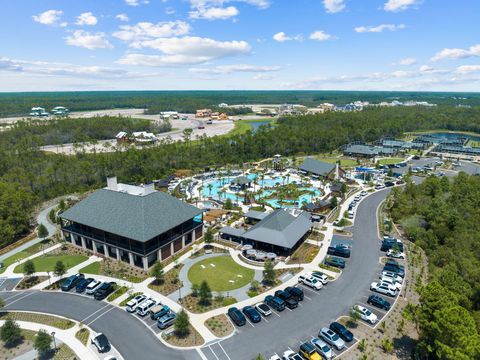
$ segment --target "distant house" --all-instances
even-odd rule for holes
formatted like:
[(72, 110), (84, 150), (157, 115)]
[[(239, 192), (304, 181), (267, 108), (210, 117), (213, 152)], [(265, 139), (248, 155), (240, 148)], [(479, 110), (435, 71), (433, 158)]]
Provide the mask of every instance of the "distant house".
[(299, 247), (308, 236), (312, 227), (311, 215), (307, 212), (299, 210), (277, 209), (269, 214), (264, 218), (246, 231), (229, 227), (222, 228), (219, 233), (221, 238), (243, 244), (250, 244), (257, 250), (272, 252), (280, 256), (289, 256)]
[(329, 201), (325, 200), (320, 200), (316, 202), (311, 202), (306, 204), (302, 206), (302, 210), (308, 211), (310, 213), (321, 213), (326, 211), (332, 208), (331, 204)]
[(303, 163), (299, 166), (299, 170), (304, 173), (309, 173), (319, 177), (332, 180), (344, 177), (345, 171), (338, 166), (340, 165), (320, 161), (312, 158), (306, 158)]
[(239, 176), (237, 177), (231, 181), (232, 186), (237, 187), (238, 187), (243, 190), (250, 187), (252, 182), (252, 180), (251, 180), (245, 176)]
[(262, 220), (270, 214), (268, 212), (264, 212), (253, 210), (249, 210), (244, 214), (245, 220), (245, 222), (250, 224), (254, 224)]
[(150, 133), (145, 131), (142, 131), (138, 132), (133, 132), (132, 134), (133, 140), (137, 143), (143, 144), (148, 143), (152, 143), (156, 141), (157, 140), (156, 136), (152, 133)]
[(178, 112), (174, 111), (162, 111), (164, 112), (160, 112), (160, 120), (172, 120), (179, 119), (179, 115)]
[(129, 141), (128, 135), (127, 132), (121, 131), (115, 136), (117, 143), (124, 143)]
[(210, 117), (212, 114), (212, 110), (210, 109), (198, 109), (196, 112), (196, 117), (199, 118)]
[(377, 156), (390, 156), (395, 155), (398, 151), (397, 149), (380, 146), (376, 146), (360, 144), (354, 144), (352, 145), (348, 145), (344, 150), (344, 155), (348, 156), (364, 158), (373, 158)]

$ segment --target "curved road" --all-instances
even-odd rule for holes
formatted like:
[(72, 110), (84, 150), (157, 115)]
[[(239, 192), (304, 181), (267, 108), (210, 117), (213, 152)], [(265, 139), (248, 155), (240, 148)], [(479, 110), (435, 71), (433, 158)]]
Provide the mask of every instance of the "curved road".
[[(386, 197), (390, 189), (386, 189), (366, 197), (358, 206), (354, 225), (352, 229), (353, 239), (352, 257), (347, 260), (347, 267), (338, 280), (329, 284), (317, 293), (306, 291), (311, 300), (302, 302), (302, 307), (293, 311), (285, 310), (280, 317), (271, 316), (268, 322), (264, 321), (254, 327), (248, 325), (240, 328), (235, 336), (213, 345), (222, 349), (221, 355), (212, 355), (208, 347), (201, 349), (207, 359), (225, 360), (243, 360), (252, 359), (259, 353), (269, 356), (276, 352), (284, 351), (289, 347), (297, 349), (301, 341), (308, 339), (317, 334), (319, 329), (340, 316), (348, 314), (349, 309), (369, 287), (380, 266), (379, 260), (380, 254), (376, 211), (379, 205)], [(125, 359), (137, 359), (140, 355), (142, 360), (167, 359), (201, 359), (197, 351), (178, 351), (168, 348), (158, 341), (152, 332), (147, 329), (143, 323), (124, 311), (107, 304), (86, 297), (67, 293), (49, 292), (1, 292), (0, 296), (6, 299), (7, 310), (27, 310), (51, 313), (71, 318), (90, 326), (95, 332), (104, 332)]]

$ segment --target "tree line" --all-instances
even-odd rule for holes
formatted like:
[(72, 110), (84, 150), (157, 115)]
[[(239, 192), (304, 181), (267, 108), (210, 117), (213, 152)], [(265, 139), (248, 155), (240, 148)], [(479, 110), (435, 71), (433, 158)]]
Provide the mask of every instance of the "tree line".
[(34, 206), (48, 199), (76, 192), (82, 192), (104, 186), (106, 176), (117, 175), (120, 181), (130, 183), (144, 183), (167, 176), (179, 169), (190, 169), (196, 172), (209, 168), (239, 165), (280, 154), (287, 157), (330, 152), (351, 141), (374, 141), (383, 136), (399, 136), (408, 131), (440, 129), (480, 131), (480, 108), (465, 109), (450, 107), (427, 108), (414, 107), (410, 108), (373, 108), (359, 113), (335, 113), (283, 118), (274, 126), (262, 126), (258, 130), (229, 136), (203, 137), (192, 138), (191, 134), (186, 134), (183, 142), (174, 142), (168, 138), (164, 139), (157, 145), (141, 149), (133, 148), (106, 153), (87, 154), (80, 147), (75, 155), (52, 154), (40, 151), (37, 143), (33, 137), (19, 135), (21, 140), (0, 147), (0, 246), (5, 246), (21, 236), (30, 226), (30, 214)]
[(451, 181), (447, 177), (440, 178), (432, 176), (419, 185), (408, 183), (404, 190), (393, 189), (394, 202), (391, 212), (393, 219), (401, 224), (410, 240), (425, 250), (429, 260), (429, 269), (430, 282), (420, 290), (420, 304), (414, 311), (414, 318), (420, 331), (419, 354), (424, 359), (478, 359), (480, 355), (480, 209), (480, 177), (461, 173)]

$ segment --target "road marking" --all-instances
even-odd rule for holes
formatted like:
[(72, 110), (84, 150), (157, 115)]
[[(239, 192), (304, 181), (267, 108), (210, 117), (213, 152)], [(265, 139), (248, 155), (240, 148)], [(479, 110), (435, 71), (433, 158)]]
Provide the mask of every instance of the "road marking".
[(210, 350), (217, 360), (219, 360), (219, 358), (213, 350), (210, 345), (208, 346)]
[(294, 310), (289, 309), (291, 308), (286, 307), (284, 308), (292, 312)]
[(11, 299), (21, 295), (25, 293), (22, 291), (18, 291), (20, 292), (15, 292), (14, 295), (4, 298), (6, 299), (3, 300), (7, 301)]
[(272, 313), (273, 313), (279, 317), (280, 317), (280, 315), (272, 309), (271, 308)]
[(196, 350), (199, 355), (202, 359), (203, 360), (208, 360), (208, 359), (204, 354), (200, 348), (196, 348)]
[(25, 298), (36, 293), (37, 292), (30, 292), (23, 296), (14, 300), (10, 303), (9, 303), (4, 306), (10, 306), (16, 302)]
[(220, 342), (218, 344), (219, 346), (222, 350), (225, 355), (228, 359), (228, 360), (232, 360), (231, 359), (226, 352)]
[(111, 308), (106, 311), (95, 318), (94, 320), (90, 321), (86, 324), (85, 325), (87, 326), (91, 324), (100, 318), (105, 315), (112, 310), (116, 308), (113, 305)]
[(304, 299), (305, 298), (311, 301), (312, 301), (312, 298), (308, 297), (309, 296), (304, 295)]
[(82, 320), (79, 322), (84, 323), (85, 323), (85, 319), (86, 320), (102, 310), (111, 305), (109, 304), (106, 305), (92, 313), (86, 317)]
[(251, 323), (249, 319), (246, 317), (245, 316), (246, 321), (253, 327), (255, 328), (256, 327), (252, 324), (254, 323)]

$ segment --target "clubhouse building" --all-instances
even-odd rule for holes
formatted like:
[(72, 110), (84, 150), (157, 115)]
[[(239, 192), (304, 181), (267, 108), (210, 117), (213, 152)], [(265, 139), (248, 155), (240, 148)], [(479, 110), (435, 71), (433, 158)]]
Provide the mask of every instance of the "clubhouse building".
[(341, 169), (339, 165), (325, 162), (311, 158), (306, 158), (303, 163), (299, 166), (299, 170), (305, 174), (311, 174), (314, 176), (330, 180), (336, 180), (345, 176), (345, 170)]
[(153, 184), (136, 186), (118, 183), (116, 177), (107, 178), (107, 187), (98, 190), (60, 215), (61, 220), (62, 236), (68, 242), (102, 256), (124, 262), (130, 265), (147, 270), (158, 260), (163, 261), (180, 251), (201, 237), (203, 233), (203, 219), (201, 210), (170, 195), (156, 190)]

